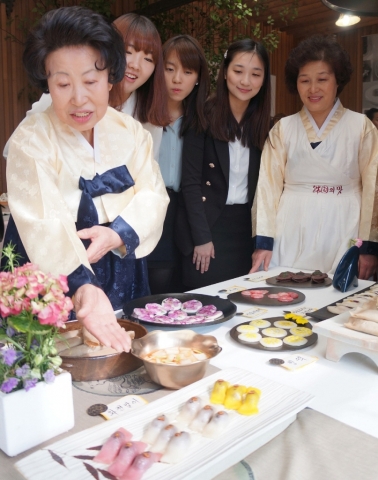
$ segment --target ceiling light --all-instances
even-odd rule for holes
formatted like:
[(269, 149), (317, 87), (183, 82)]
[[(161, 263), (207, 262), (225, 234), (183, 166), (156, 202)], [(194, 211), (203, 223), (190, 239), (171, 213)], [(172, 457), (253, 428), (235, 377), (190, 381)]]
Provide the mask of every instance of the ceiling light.
[(350, 26), (356, 24), (361, 20), (360, 17), (352, 14), (340, 14), (340, 16), (336, 22), (336, 25), (342, 27)]

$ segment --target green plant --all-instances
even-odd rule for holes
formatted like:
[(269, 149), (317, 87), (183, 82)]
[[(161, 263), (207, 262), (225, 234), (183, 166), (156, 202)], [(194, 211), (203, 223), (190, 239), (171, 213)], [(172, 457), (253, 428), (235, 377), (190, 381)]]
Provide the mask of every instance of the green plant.
[(2, 343), (0, 349), (0, 391), (7, 393), (23, 388), (27, 390), (35, 386), (38, 381), (44, 380), (49, 383), (53, 382), (61, 361), (55, 346), (55, 340), (59, 335), (59, 327), (63, 327), (73, 306), (71, 299), (64, 294), (68, 291), (67, 278), (63, 276), (55, 278), (38, 270), (35, 265), (28, 263), (21, 267), (17, 267), (17, 257), (11, 244), (3, 248), (3, 254), (7, 259), (8, 271), (0, 272), (0, 339)]
[[(141, 0), (135, 4), (140, 11), (154, 22), (164, 43), (168, 38), (178, 34), (189, 34), (196, 38), (202, 45), (209, 65), (212, 82), (214, 88), (218, 69), (223, 55), (230, 42), (241, 38), (252, 37), (259, 40), (264, 44), (268, 51), (272, 51), (278, 47), (280, 34), (278, 28), (274, 28), (277, 21), (281, 24), (287, 24), (298, 16), (298, 0), (281, 0), (282, 4), (275, 19), (270, 13), (268, 0), (255, 0), (247, 5), (243, 0), (212, 0), (190, 3), (167, 12), (152, 15), (148, 14), (149, 0)], [(267, 33), (263, 34), (263, 24), (271, 27)]]

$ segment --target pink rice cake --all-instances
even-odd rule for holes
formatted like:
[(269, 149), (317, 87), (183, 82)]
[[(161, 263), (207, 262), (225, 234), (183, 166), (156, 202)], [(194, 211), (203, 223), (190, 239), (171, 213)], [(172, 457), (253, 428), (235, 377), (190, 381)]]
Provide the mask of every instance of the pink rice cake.
[(205, 316), (201, 315), (202, 316), (196, 315), (188, 315), (186, 318), (186, 319), (179, 321), (176, 323), (185, 324), (189, 324), (187, 325), (194, 324), (205, 323), (206, 321), (206, 320)]
[(133, 311), (133, 316), (139, 319), (144, 320), (149, 320), (154, 318), (155, 316), (156, 315), (143, 308), (135, 308)]
[(171, 311), (180, 310), (182, 305), (182, 302), (176, 298), (170, 297), (168, 297), (162, 301), (162, 305), (167, 311)]
[(198, 310), (197, 315), (210, 315), (214, 314), (217, 310), (217, 307), (214, 305), (206, 305), (204, 306)]
[(151, 313), (146, 313), (148, 314), (140, 314), (136, 317), (139, 319), (145, 321), (155, 321), (156, 315)]
[(167, 323), (171, 324), (175, 323), (173, 318), (170, 317), (166, 315), (156, 315), (151, 321), (158, 323), (162, 323), (166, 324)]
[(182, 311), (172, 311), (168, 312), (168, 317), (169, 317), (175, 320), (175, 321), (179, 321), (184, 320), (188, 317), (187, 313), (186, 313)]
[(214, 313), (210, 314), (204, 316), (206, 322), (212, 321), (220, 318), (223, 317), (223, 312), (221, 311), (216, 310)]
[(183, 311), (190, 314), (194, 314), (198, 312), (202, 307), (203, 306), (201, 302), (197, 300), (193, 299), (183, 303), (181, 308), (182, 308)]
[(167, 312), (168, 311), (159, 304), (155, 303), (148, 303), (145, 305), (145, 309), (148, 310), (149, 313), (152, 313), (156, 315), (165, 315)]

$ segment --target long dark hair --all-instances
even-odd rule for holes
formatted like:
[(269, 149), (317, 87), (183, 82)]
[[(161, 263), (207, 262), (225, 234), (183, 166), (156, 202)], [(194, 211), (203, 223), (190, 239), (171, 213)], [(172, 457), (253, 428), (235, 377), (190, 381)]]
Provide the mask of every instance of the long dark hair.
[[(230, 45), (221, 64), (218, 76), (217, 83), (216, 94), (208, 101), (206, 110), (209, 121), (209, 128), (211, 135), (215, 138), (224, 141), (233, 142), (239, 137), (243, 146), (251, 147), (254, 146), (262, 149), (268, 134), (270, 127), (271, 94), (269, 57), (266, 50), (262, 44), (248, 38), (234, 42)], [(242, 52), (255, 52), (263, 64), (264, 68), (264, 79), (260, 91), (251, 99), (239, 125), (232, 113), (229, 100), (229, 93), (225, 77), (227, 70), (235, 55)]]
[[(158, 32), (154, 24), (146, 17), (134, 13), (130, 13), (121, 16), (114, 21), (114, 24), (122, 36), (124, 41), (124, 48), (127, 49), (131, 41), (136, 51), (143, 51), (152, 54), (155, 67), (154, 71), (148, 80), (136, 90), (136, 104), (133, 114), (140, 122), (144, 123), (148, 122), (156, 126), (165, 126), (169, 124), (169, 118), (167, 104), (167, 95), (164, 76), (164, 71), (161, 40)], [(122, 97), (123, 81), (119, 84), (114, 86), (110, 93), (110, 105), (120, 110), (122, 107)]]
[(195, 71), (198, 75), (197, 85), (195, 85), (191, 93), (184, 99), (183, 104), (184, 113), (180, 131), (180, 136), (184, 135), (189, 128), (198, 132), (205, 131), (207, 124), (204, 108), (205, 102), (209, 94), (210, 84), (210, 80), (207, 63), (203, 50), (198, 41), (189, 35), (178, 35), (168, 40), (163, 46), (163, 57), (165, 62), (171, 53), (175, 52), (184, 69)]

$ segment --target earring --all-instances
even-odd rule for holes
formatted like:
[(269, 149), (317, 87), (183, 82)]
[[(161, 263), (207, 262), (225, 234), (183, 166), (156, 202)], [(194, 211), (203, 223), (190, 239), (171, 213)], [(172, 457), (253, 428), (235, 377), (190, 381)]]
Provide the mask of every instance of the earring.
[(194, 85), (198, 85), (199, 83), (198, 82)]

